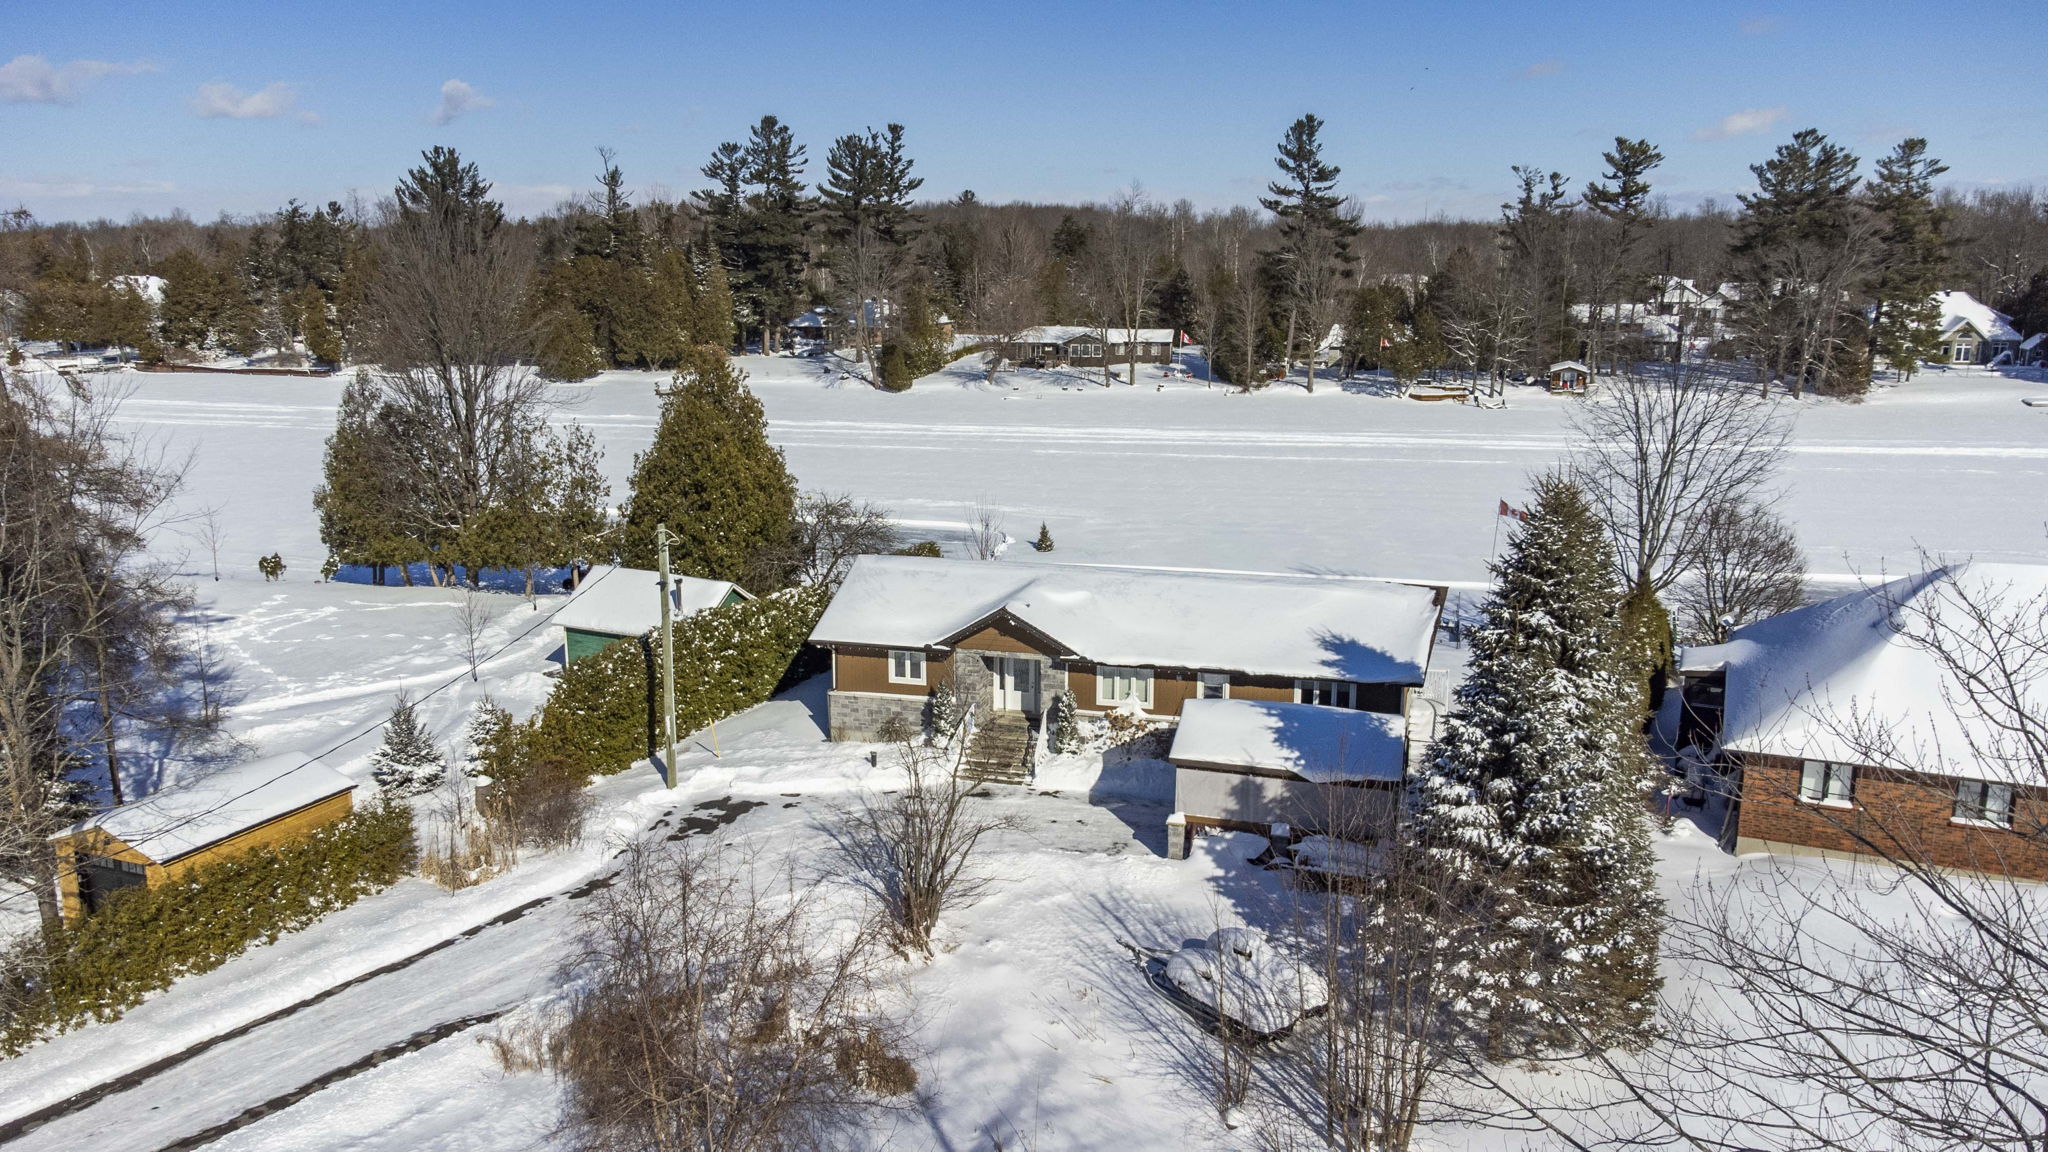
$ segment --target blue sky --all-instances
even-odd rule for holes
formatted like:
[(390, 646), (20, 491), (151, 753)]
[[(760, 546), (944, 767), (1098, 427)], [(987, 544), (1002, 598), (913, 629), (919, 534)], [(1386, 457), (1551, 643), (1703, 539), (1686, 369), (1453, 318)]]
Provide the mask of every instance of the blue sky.
[(697, 170), (712, 147), (770, 111), (794, 125), (819, 170), (832, 136), (895, 120), (904, 124), (928, 195), (970, 188), (987, 200), (1101, 200), (1137, 180), (1152, 196), (1210, 207), (1251, 202), (1270, 175), (1272, 147), (1292, 118), (1311, 110), (1328, 122), (1326, 150), (1368, 216), (1491, 215), (1508, 190), (1511, 163), (1561, 170), (1583, 183), (1615, 134), (1649, 137), (1669, 158), (1655, 182), (1678, 206), (1747, 189), (1750, 165), (1799, 127), (1816, 126), (1869, 159), (1906, 135), (1926, 135), (1960, 186), (2048, 183), (2048, 76), (2035, 53), (1997, 47), (2016, 10), (1986, 3), (1810, 3), (1749, 8), (1683, 4), (1261, 3), (978, 4), (885, 0), (846, 5), (548, 2), (167, 3), (10, 0), (0, 43), (0, 207), (24, 204), (46, 221), (184, 209), (199, 218), (386, 191), (425, 146), (446, 142), (477, 161), (515, 212), (533, 213), (590, 185), (599, 144), (614, 148), (632, 186), (676, 194), (702, 186)]

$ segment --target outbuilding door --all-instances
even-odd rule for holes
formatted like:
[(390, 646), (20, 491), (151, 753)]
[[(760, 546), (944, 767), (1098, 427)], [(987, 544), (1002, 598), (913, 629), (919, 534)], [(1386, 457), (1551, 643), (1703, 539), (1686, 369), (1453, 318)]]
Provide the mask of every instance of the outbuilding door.
[(1028, 712), (1035, 713), (1039, 710), (1038, 700), (1040, 679), (1038, 662), (1027, 657), (997, 655), (990, 658), (993, 681), (993, 706), (996, 711)]

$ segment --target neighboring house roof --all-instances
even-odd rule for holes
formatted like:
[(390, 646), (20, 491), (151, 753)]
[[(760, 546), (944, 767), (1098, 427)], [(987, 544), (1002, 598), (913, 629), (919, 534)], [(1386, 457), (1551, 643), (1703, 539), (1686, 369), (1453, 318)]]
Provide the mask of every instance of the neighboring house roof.
[(1085, 660), (1124, 666), (1230, 670), (1246, 674), (1420, 685), (1439, 613), (1437, 589), (1387, 581), (1143, 571), (1077, 566), (863, 555), (856, 562), (811, 636), (814, 643), (894, 648), (945, 647), (997, 616), (1005, 614)]
[(299, 753), (285, 753), (227, 767), (190, 783), (168, 787), (140, 800), (108, 810), (78, 823), (61, 836), (95, 829), (110, 835), (157, 863), (167, 863), (318, 802), (355, 789), (356, 781)]
[(164, 278), (152, 275), (129, 274), (113, 277), (107, 282), (108, 286), (117, 290), (125, 289), (136, 293), (153, 306), (158, 306), (162, 303), (167, 282)]
[(1583, 374), (1592, 375), (1592, 369), (1583, 363), (1573, 360), (1551, 363), (1548, 370), (1551, 374), (1566, 370), (1575, 370)]
[(1285, 771), (1315, 783), (1366, 782), (1399, 782), (1405, 767), (1404, 718), (1399, 715), (1275, 701), (1198, 699), (1185, 702), (1167, 759), (1178, 764)]
[[(2004, 611), (2039, 610), (2048, 603), (2048, 566), (1971, 562), (1916, 574), (1840, 596), (1740, 628), (1726, 644), (1685, 649), (1679, 667), (1693, 675), (1725, 668), (1726, 685), (1720, 745), (1735, 751), (1869, 764), (1874, 744), (1893, 750), (1882, 762), (1933, 774), (1975, 779), (2001, 777), (2001, 767), (1974, 760), (1971, 747), (1990, 747), (2001, 735), (1968, 707), (1965, 693), (1941, 661), (1918, 638), (1934, 627), (1971, 652), (1988, 653), (2010, 639), (1982, 635), (1964, 604), (2002, 603)], [(2048, 714), (2048, 684), (2036, 680), (2027, 689), (2033, 715)]]
[[(567, 629), (618, 636), (638, 636), (657, 628), (660, 622), (659, 573), (653, 570), (614, 567), (592, 569), (569, 600), (554, 616), (553, 622)], [(679, 576), (671, 576), (671, 606), (677, 618), (722, 604), (734, 592), (747, 599), (750, 595), (730, 582)]]
[(1131, 339), (1132, 328), (1101, 328), (1073, 325), (1034, 326), (1019, 333), (1013, 340), (1017, 343), (1042, 343), (1065, 344), (1081, 338), (1093, 338), (1115, 344), (1136, 343), (1172, 343), (1175, 337), (1175, 330), (1167, 328), (1136, 328), (1136, 340)]
[(1962, 326), (1972, 327), (1982, 339), (1993, 342), (2016, 342), (2021, 338), (2010, 322), (2010, 317), (1979, 302), (1966, 291), (1945, 291), (1935, 293), (1934, 300), (1942, 310), (1941, 335), (1946, 339)]

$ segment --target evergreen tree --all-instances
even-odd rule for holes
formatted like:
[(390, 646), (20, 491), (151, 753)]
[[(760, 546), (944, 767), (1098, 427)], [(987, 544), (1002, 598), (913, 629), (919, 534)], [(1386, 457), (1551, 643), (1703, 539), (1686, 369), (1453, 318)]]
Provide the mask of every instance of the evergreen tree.
[(1567, 179), (1560, 173), (1514, 165), (1518, 186), (1517, 200), (1503, 204), (1498, 235), (1502, 245), (1505, 286), (1521, 319), (1515, 338), (1536, 353), (1537, 366), (1558, 360), (1575, 358), (1579, 351), (1573, 308), (1575, 302), (1574, 263), (1569, 252), (1574, 213)]
[(591, 434), (573, 423), (560, 435), (544, 423), (537, 422), (524, 429), (522, 450), (509, 456), (495, 502), (462, 530), (454, 552), (471, 574), (472, 584), (480, 571), (495, 567), (523, 573), (525, 595), (534, 595), (536, 574), (543, 568), (571, 563), (588, 552), (607, 527), (606, 508), (609, 488), (599, 468), (600, 453)]
[(1322, 336), (1336, 281), (1350, 274), (1350, 242), (1360, 229), (1357, 220), (1343, 211), (1343, 198), (1334, 192), (1341, 169), (1323, 160), (1320, 132), (1324, 122), (1309, 113), (1293, 123), (1279, 145), (1275, 162), (1284, 178), (1268, 184), (1268, 195), (1259, 202), (1278, 218), (1281, 243), (1277, 254), (1283, 277), (1286, 323), (1282, 354), (1283, 364), (1293, 364), (1299, 330), (1307, 326), (1310, 346)]
[(1171, 329), (1177, 336), (1197, 327), (1197, 293), (1193, 277), (1184, 265), (1176, 262), (1162, 275), (1158, 277), (1152, 291), (1150, 309), (1160, 326)]
[(1910, 137), (1875, 164), (1875, 178), (1865, 187), (1864, 200), (1883, 229), (1877, 245), (1876, 266), (1866, 289), (1872, 301), (1867, 342), (1869, 361), (1883, 360), (1895, 371), (1910, 377), (1922, 361), (1934, 358), (1941, 344), (1941, 310), (1935, 298), (1948, 267), (1950, 254), (1946, 211), (1935, 202), (1933, 182), (1948, 167), (1927, 154), (1927, 141)]
[(1647, 754), (1616, 669), (1618, 595), (1606, 535), (1576, 486), (1554, 475), (1539, 481), (1527, 520), (1494, 570), (1495, 583), (1472, 639), (1471, 672), (1414, 783), (1410, 846), (1459, 885), (1470, 915), (1448, 918), (1465, 953), (1453, 996), (1481, 1019), (1498, 1055), (1560, 1043), (1580, 1033), (1615, 1043), (1640, 1037), (1649, 1024), (1654, 1000), (1661, 915), (1643, 805), (1648, 778)]
[(465, 753), (462, 765), (463, 775), (478, 784), (491, 784), (496, 766), (504, 761), (507, 743), (513, 726), (513, 718), (510, 712), (498, 706), (488, 695), (476, 701), (465, 734)]
[(397, 450), (384, 422), (390, 417), (383, 403), (382, 392), (366, 371), (359, 370), (343, 393), (338, 407), (336, 429), (326, 443), (322, 479), (313, 496), (322, 543), (340, 563), (372, 565), (374, 582), (383, 584), (386, 566), (403, 566), (428, 558), (422, 512), (401, 485)]
[(773, 569), (774, 557), (785, 556), (794, 521), (796, 488), (780, 452), (769, 440), (764, 410), (722, 350), (697, 348), (665, 396), (653, 445), (636, 458), (620, 551), (625, 564), (643, 568), (656, 567), (655, 528), (664, 522), (678, 539), (671, 547), (671, 564), (681, 574), (737, 582), (759, 593), (779, 587), (787, 574)]
[(906, 287), (901, 311), (900, 338), (908, 370), (912, 379), (924, 376), (942, 369), (950, 358), (950, 341), (934, 307), (930, 290), (923, 275), (914, 275)]
[(371, 759), (372, 777), (386, 797), (410, 797), (430, 791), (441, 784), (446, 774), (446, 762), (431, 737), (417, 717), (414, 703), (408, 693), (400, 691), (384, 730), (384, 742)]
[(884, 391), (901, 392), (910, 389), (915, 379), (911, 371), (902, 343), (898, 341), (890, 341), (883, 346), (879, 364), (879, 384)]
[(204, 348), (220, 327), (227, 284), (221, 275), (190, 249), (181, 247), (165, 258), (159, 271), (165, 282), (162, 300), (158, 310), (158, 328), (162, 340), (171, 347), (189, 351)]
[(1042, 553), (1048, 553), (1054, 550), (1055, 544), (1046, 524), (1042, 521), (1040, 532), (1033, 546), (1035, 551)]
[(312, 360), (339, 367), (343, 354), (340, 340), (329, 319), (329, 304), (326, 296), (316, 284), (308, 283), (299, 292), (297, 303), (301, 316), (300, 326), (307, 354)]
[(1593, 360), (1600, 361), (1618, 337), (1624, 305), (1639, 301), (1646, 295), (1639, 255), (1640, 244), (1652, 221), (1648, 173), (1663, 162), (1664, 155), (1646, 140), (1616, 137), (1613, 150), (1601, 154), (1607, 166), (1601, 182), (1589, 182), (1583, 194), (1584, 204), (1609, 225), (1600, 242), (1596, 269), (1599, 280), (1593, 287)]
[(1825, 391), (1845, 391), (1843, 373), (1848, 361), (1868, 362), (1864, 346), (1851, 347), (1843, 335), (1856, 314), (1851, 295), (1864, 268), (1868, 246), (1858, 225), (1858, 158), (1816, 130), (1800, 130), (1765, 163), (1750, 166), (1758, 181), (1758, 191), (1739, 196), (1743, 211), (1737, 222), (1729, 256), (1741, 291), (1730, 316), (1738, 338), (1762, 371), (1766, 388), (1772, 379), (1786, 380), (1797, 395), (1811, 382)]
[(819, 184), (818, 216), (836, 279), (841, 286), (840, 303), (854, 326), (856, 359), (864, 357), (871, 344), (869, 301), (882, 299), (895, 277), (902, 253), (919, 219), (911, 210), (911, 196), (924, 181), (911, 175), (912, 162), (904, 152), (903, 125), (891, 123), (883, 134), (870, 129), (864, 135), (852, 134), (836, 139), (827, 156), (827, 178)]

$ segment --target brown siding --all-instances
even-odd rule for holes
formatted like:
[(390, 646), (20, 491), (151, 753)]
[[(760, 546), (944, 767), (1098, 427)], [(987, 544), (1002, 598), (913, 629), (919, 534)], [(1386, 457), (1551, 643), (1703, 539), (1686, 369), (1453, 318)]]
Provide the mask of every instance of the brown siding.
[(1034, 654), (1055, 658), (1062, 654), (1043, 639), (1009, 621), (998, 619), (973, 634), (958, 639), (953, 645), (954, 649)]
[(843, 691), (918, 696), (928, 695), (932, 687), (952, 674), (947, 654), (926, 653), (926, 684), (920, 685), (891, 683), (889, 679), (889, 649), (873, 648), (834, 647), (833, 652), (833, 690)]
[(144, 864), (146, 885), (154, 888), (193, 870), (253, 850), (297, 840), (314, 830), (347, 817), (352, 810), (352, 792), (344, 792), (253, 827), (166, 864), (160, 864), (112, 836), (94, 828), (57, 842), (60, 871), (60, 891), (65, 916), (75, 918), (83, 913), (75, 864), (78, 855), (100, 856)]
[[(1975, 870), (2039, 881), (2048, 879), (2048, 846), (2018, 832), (1954, 822), (1955, 780), (1858, 766), (1852, 790), (1853, 807), (1844, 809), (1799, 801), (1800, 760), (1744, 753), (1737, 821), (1738, 840), (1762, 842), (1764, 846), (1789, 845), (1833, 853), (1868, 855), (1903, 855), (1941, 867)], [(2039, 790), (2016, 790), (2014, 824), (2018, 828), (2041, 827), (2048, 814), (2048, 806)]]

